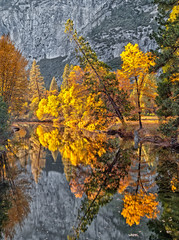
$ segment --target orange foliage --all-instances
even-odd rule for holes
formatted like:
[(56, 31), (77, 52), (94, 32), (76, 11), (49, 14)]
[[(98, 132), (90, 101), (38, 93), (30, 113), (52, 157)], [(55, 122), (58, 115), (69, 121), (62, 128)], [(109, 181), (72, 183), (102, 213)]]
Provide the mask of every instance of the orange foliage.
[(136, 194), (126, 193), (123, 200), (124, 202), (124, 207), (121, 214), (125, 219), (126, 217), (126, 223), (130, 225), (131, 226), (134, 224), (138, 225), (140, 223), (140, 219), (145, 216), (150, 219), (153, 219), (157, 217), (157, 215), (159, 212), (157, 208), (158, 204), (159, 204), (156, 200), (156, 194), (148, 193), (150, 194), (145, 194), (144, 192), (140, 191), (140, 192)]

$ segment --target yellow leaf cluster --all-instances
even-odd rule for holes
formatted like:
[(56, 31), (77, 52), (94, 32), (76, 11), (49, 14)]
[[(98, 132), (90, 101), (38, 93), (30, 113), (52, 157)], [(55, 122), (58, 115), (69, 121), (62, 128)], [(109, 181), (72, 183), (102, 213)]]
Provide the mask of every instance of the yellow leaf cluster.
[(96, 134), (95, 136), (95, 140), (90, 137), (86, 137), (84, 132), (79, 131), (73, 131), (66, 129), (63, 135), (62, 142), (62, 146), (60, 150), (63, 160), (69, 160), (73, 166), (80, 164), (88, 165), (92, 165), (96, 162), (97, 156), (100, 156), (107, 151), (105, 149), (104, 146), (105, 140), (106, 138), (104, 134)]
[(139, 76), (141, 77), (147, 73), (148, 73), (149, 68), (155, 64), (153, 59), (151, 53), (145, 53), (140, 50), (138, 44), (133, 45), (130, 43), (128, 43), (125, 47), (125, 51), (122, 52), (120, 56), (121, 56), (122, 62), (123, 60), (122, 68), (128, 75), (130, 77), (134, 77)]
[(41, 126), (40, 125), (38, 126), (36, 131), (39, 138), (39, 140), (42, 145), (43, 146), (49, 149), (49, 150), (54, 152), (55, 151), (59, 149), (60, 145), (60, 141), (59, 137), (60, 133), (58, 129), (57, 128), (52, 130), (53, 131), (45, 131), (45, 129)]
[(147, 218), (152, 219), (156, 218), (159, 212), (157, 208), (158, 204), (159, 204), (156, 200), (156, 194), (148, 193), (150, 194), (145, 194), (144, 192), (140, 191), (140, 192), (136, 194), (126, 193), (123, 200), (124, 202), (124, 207), (121, 213), (121, 214), (125, 219), (126, 217), (126, 223), (131, 226), (134, 224), (139, 225), (141, 217), (142, 217), (146, 216)]
[(176, 6), (174, 6), (170, 15), (169, 21), (174, 22), (179, 14), (179, 0), (178, 3)]
[(43, 98), (39, 103), (38, 110), (37, 109), (36, 114), (39, 120), (42, 120), (50, 116), (51, 117), (55, 117), (56, 119), (59, 115), (60, 111), (60, 100), (58, 96), (54, 95), (49, 95), (47, 99)]

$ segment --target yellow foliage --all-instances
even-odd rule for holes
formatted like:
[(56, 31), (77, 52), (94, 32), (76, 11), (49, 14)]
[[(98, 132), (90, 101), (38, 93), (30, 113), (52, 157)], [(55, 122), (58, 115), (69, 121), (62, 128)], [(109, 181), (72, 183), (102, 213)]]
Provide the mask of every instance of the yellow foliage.
[(127, 74), (127, 73), (121, 70), (117, 70), (116, 75), (116, 77), (119, 83), (119, 90), (123, 90), (129, 94), (130, 94), (130, 92), (132, 88), (132, 84), (130, 83), (130, 79)]
[(143, 217), (145, 216), (150, 219), (154, 219), (158, 216), (157, 215), (159, 212), (157, 208), (158, 204), (159, 204), (156, 200), (156, 194), (151, 194), (153, 193), (146, 194), (141, 191), (140, 192), (134, 195), (129, 193), (126, 193), (123, 200), (124, 202), (124, 207), (121, 213), (121, 214), (125, 219), (126, 217), (126, 223), (130, 225), (131, 226), (134, 224), (138, 225), (140, 222), (141, 217)]
[(39, 142), (45, 147), (49, 149), (51, 152), (60, 151), (62, 158), (65, 162), (67, 160), (69, 161), (75, 166), (79, 164), (90, 165), (88, 164), (93, 165), (97, 158), (97, 156), (101, 156), (102, 154), (106, 152), (104, 145), (106, 138), (105, 134), (95, 134), (95, 139), (94, 139), (90, 137), (86, 137), (84, 133), (82, 131), (76, 130), (71, 131), (71, 129), (65, 128), (65, 132), (60, 132), (60, 129), (56, 128), (54, 129), (50, 129), (50, 130), (39, 125), (36, 131), (39, 138)]
[[(74, 66), (68, 76), (68, 84), (62, 88), (61, 93), (60, 91), (61, 109), (63, 114), (64, 120), (64, 124), (69, 127), (74, 128), (78, 127), (79, 128), (84, 128), (89, 130), (102, 129), (106, 128), (107, 118), (106, 120), (107, 111), (99, 93), (95, 93), (91, 94), (88, 91), (87, 87), (83, 84), (84, 78), (84, 71), (78, 66)], [(89, 73), (88, 71), (88, 76), (91, 74), (95, 75), (93, 72)]]
[(53, 95), (49, 95), (47, 99), (44, 99), (44, 98), (39, 102), (38, 111), (37, 109), (36, 114), (39, 120), (41, 120), (45, 119), (49, 117), (55, 117), (55, 118), (59, 117), (60, 111), (60, 101), (59, 96)]
[(155, 79), (153, 74), (149, 74), (149, 68), (155, 64), (154, 59), (151, 53), (149, 52), (145, 53), (140, 50), (138, 44), (133, 45), (130, 43), (125, 47), (125, 51), (122, 52), (121, 57), (121, 58), (123, 62), (122, 67), (122, 71), (118, 72), (124, 75), (126, 79), (128, 77), (131, 82), (131, 88), (132, 90), (130, 96), (131, 103), (134, 105), (138, 113), (141, 113), (142, 109), (146, 108), (147, 109), (153, 109), (155, 105), (154, 98), (155, 100), (156, 95), (156, 91), (157, 85), (156, 87)]
[(60, 146), (60, 140), (59, 138), (60, 134), (58, 129), (56, 128), (51, 131), (46, 131), (43, 127), (39, 125), (40, 126), (38, 126), (36, 131), (39, 138), (39, 140), (42, 145), (43, 146), (49, 149), (49, 150), (54, 152), (58, 150)]
[(176, 19), (179, 13), (179, 1), (178, 4), (175, 6), (174, 6), (170, 15), (169, 21), (174, 22)]
[(150, 67), (150, 66), (154, 66), (154, 59), (152, 58), (152, 54), (148, 52), (147, 53), (143, 53), (139, 48), (138, 44), (133, 45), (130, 43), (125, 46), (125, 51), (122, 52), (120, 56), (121, 56), (122, 62), (123, 60), (122, 68), (128, 75), (130, 77), (134, 77), (138, 76), (141, 78), (146, 74), (147, 74)]

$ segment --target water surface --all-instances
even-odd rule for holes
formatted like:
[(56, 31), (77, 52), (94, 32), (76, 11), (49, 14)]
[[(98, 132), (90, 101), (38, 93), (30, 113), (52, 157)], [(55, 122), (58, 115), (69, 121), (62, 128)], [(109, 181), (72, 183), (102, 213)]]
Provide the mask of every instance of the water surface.
[(177, 204), (179, 200), (178, 183), (178, 155), (170, 149), (160, 148), (148, 143), (139, 144), (138, 148), (134, 148), (135, 144), (130, 140), (123, 140), (116, 136), (108, 136), (103, 133), (92, 133), (87, 131), (60, 127), (21, 125), (20, 131), (15, 133), (14, 139), (9, 140), (8, 151), (1, 158), (1, 206), (0, 230), (2, 234), (2, 239), (10, 237), (15, 240), (45, 240), (86, 239), (93, 240), (140, 239), (144, 240), (151, 239), (178, 239), (179, 211)]

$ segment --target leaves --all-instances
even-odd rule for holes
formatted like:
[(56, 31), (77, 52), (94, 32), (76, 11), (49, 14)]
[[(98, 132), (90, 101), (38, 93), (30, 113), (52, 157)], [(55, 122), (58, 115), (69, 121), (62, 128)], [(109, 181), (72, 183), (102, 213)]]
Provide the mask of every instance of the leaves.
[(131, 226), (134, 224), (139, 225), (140, 221), (141, 218), (145, 216), (150, 219), (153, 219), (157, 217), (157, 215), (159, 212), (157, 209), (158, 204), (159, 204), (156, 200), (156, 195), (151, 193), (147, 194), (143, 193), (145, 192), (140, 191), (140, 192), (136, 194), (126, 193), (123, 200), (124, 202), (124, 207), (121, 213), (121, 214), (125, 219), (126, 217), (126, 223), (130, 225)]

